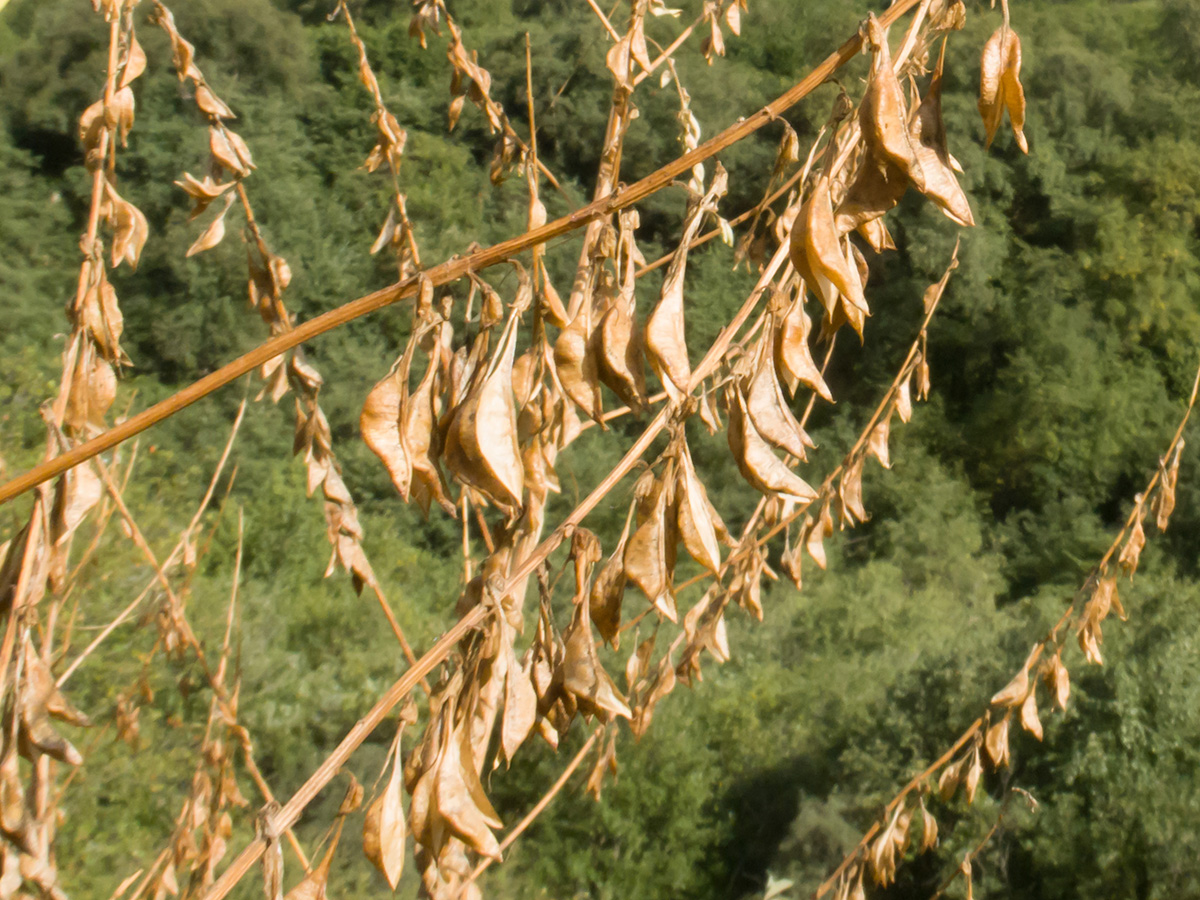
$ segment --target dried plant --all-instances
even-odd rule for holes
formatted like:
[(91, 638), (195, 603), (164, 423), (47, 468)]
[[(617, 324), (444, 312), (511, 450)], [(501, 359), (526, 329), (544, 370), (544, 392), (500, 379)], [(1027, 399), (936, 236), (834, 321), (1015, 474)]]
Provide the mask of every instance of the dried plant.
[[(81, 765), (83, 757), (49, 721), (86, 722), (58, 690), (71, 672), (143, 602), (140, 595), (55, 681), (51, 673), (56, 621), (68, 591), (70, 539), (107, 492), (103, 524), (114, 511), (156, 575), (156, 655), (194, 658), (212, 694), (195, 770), (168, 843), (150, 867), (121, 885), (126, 897), (224, 897), (260, 859), (268, 898), (284, 897), (283, 839), (288, 839), (305, 872), (287, 898), (322, 898), (346, 815), (367, 801), (363, 853), (395, 889), (411, 837), (424, 894), (439, 900), (480, 896), (476, 880), (533, 821), (595, 750), (586, 788), (598, 798), (616, 766), (618, 724), (641, 736), (676, 685), (702, 679), (706, 655), (721, 664), (731, 656), (724, 615), (733, 604), (762, 620), (764, 583), (782, 572), (801, 589), (803, 555), (824, 569), (828, 537), (869, 519), (861, 481), (868, 458), (890, 469), (890, 433), (932, 389), (926, 335), (958, 258), (924, 294), (924, 318), (892, 383), (857, 438), (818, 485), (804, 478), (814, 446), (805, 429), (816, 403), (835, 399), (824, 376), (844, 324), (861, 339), (870, 325), (869, 253), (895, 249), (884, 217), (911, 188), (928, 199), (958, 228), (975, 224), (941, 118), (945, 44), (965, 20), (962, 0), (899, 0), (779, 99), (705, 142), (674, 60), (694, 34), (709, 65), (725, 53), (726, 33), (738, 34), (746, 0), (712, 2), (652, 58), (646, 17), (676, 14), (659, 0), (632, 0), (622, 24), (588, 1), (606, 36), (613, 93), (590, 204), (550, 223), (539, 182), (560, 183), (539, 159), (527, 44), (528, 137), (522, 137), (491, 89), (491, 78), (442, 0), (417, 1), (409, 33), (423, 46), (442, 28), (452, 71), (449, 128), (474, 107), (498, 140), (488, 172), (496, 183), (515, 171), (528, 185), (525, 234), (424, 269), (400, 176), (407, 134), (391, 111), (347, 3), (338, 2), (371, 101), (376, 138), (363, 167), (390, 173), (393, 196), (371, 254), (390, 246), (396, 256), (398, 283), (299, 324), (284, 304), (292, 270), (268, 245), (246, 190), (254, 159), (165, 4), (153, 0), (152, 19), (169, 37), (174, 68), (208, 127), (209, 171), (175, 182), (209, 220), (185, 254), (201, 254), (226, 240), (233, 205), (240, 206), (248, 252), (248, 297), (271, 333), (261, 346), (175, 395), (111, 428), (105, 423), (121, 365), (121, 318), (98, 233), (102, 220), (111, 231), (111, 267), (136, 264), (149, 232), (144, 216), (116, 191), (114, 155), (134, 121), (131, 83), (146, 67), (134, 33), (134, 2), (108, 0), (109, 63), (103, 99), (83, 113), (80, 130), (93, 180), (92, 206), (60, 391), (47, 416), (49, 443), (44, 463), (0, 487), (0, 502), (36, 487), (35, 513), (3, 557), (0, 592), (9, 612), (0, 673), (8, 725), (0, 769), (5, 898), (27, 881), (50, 896), (61, 896), (53, 854), (55, 764)], [(319, 491), (332, 553), (327, 575), (340, 566), (373, 591), (411, 665), (286, 804), (278, 804), (255, 762), (229, 654), (241, 554), (239, 550), (221, 655), (212, 664), (185, 611), (199, 512), (162, 563), (141, 534), (103, 452), (255, 369), (271, 401), (296, 396), (295, 452), (305, 458), (308, 494)], [(425, 515), (455, 516), (462, 531), (464, 586), (454, 608), (459, 620), (418, 660), (407, 643), (362, 546), (363, 532), (318, 399), (324, 379), (302, 354), (301, 343), (364, 314), (411, 299), (411, 337), (364, 401), (360, 430), (404, 502), (415, 501)], [(935, 774), (944, 801), (962, 785), (969, 802), (985, 770), (1007, 764), (1012, 722), (1041, 738), (1038, 683), (1064, 706), (1070, 682), (1061, 656), (1064, 632), (1073, 627), (1089, 661), (1100, 662), (1101, 622), (1120, 606), (1111, 558), (1130, 577), (1137, 566), (1146, 514), (1166, 528), (1182, 449), (1182, 424), (1160, 468), (1080, 597), (983, 714), (942, 758), (906, 786), (818, 893), (848, 898), (893, 881), (920, 812), (923, 850), (937, 843), (937, 825), (926, 804)], [(857, 103), (844, 93), (807, 154), (788, 126), (759, 204), (730, 219), (720, 210), (730, 176), (714, 156), (779, 116), (860, 52), (871, 54), (870, 76)], [(744, 303), (701, 357), (689, 345), (687, 279), (690, 251), (718, 235), (759, 275)], [(580, 717), (594, 730), (541, 801), (505, 837), (480, 775), (512, 759), (533, 734), (557, 748)], [(372, 731), (403, 703), (399, 725), (374, 797), (353, 782), (314, 867), (289, 829)], [(564, 519), (548, 522), (549, 496), (561, 490), (555, 467), (583, 431), (626, 415), (639, 415), (644, 427), (620, 460)], [(678, 101), (682, 156), (632, 185), (621, 186), (622, 156), (638, 89), (654, 76)], [(983, 48), (979, 107), (990, 144), (1006, 111), (1019, 147), (1026, 150), (1019, 41), (1004, 3), (1002, 25)], [(739, 534), (731, 534), (709, 497), (689, 445), (687, 422), (696, 415), (713, 434), (724, 429), (735, 467), (760, 501)], [(638, 245), (639, 203), (686, 174), (687, 200), (677, 241), (668, 256), (649, 264)], [(253, 841), (218, 875), (235, 825), (230, 809), (245, 806), (236, 775), (244, 769), (263, 798)], [(623, 533), (606, 547), (583, 523), (636, 470)], [(571, 283), (555, 287), (546, 261), (552, 238), (583, 230)], [(644, 621), (655, 623), (650, 638), (634, 641), (620, 684), (600, 653)], [(123, 689), (113, 717), (121, 738), (136, 744), (139, 684)], [(509, 297), (481, 273), (502, 263), (516, 275)], [(422, 723), (410, 692), (439, 669)], [(638, 280), (665, 266), (658, 296), (647, 298)], [(894, 52), (888, 29), (916, 8)], [(38, 647), (39, 602), (51, 597)]]

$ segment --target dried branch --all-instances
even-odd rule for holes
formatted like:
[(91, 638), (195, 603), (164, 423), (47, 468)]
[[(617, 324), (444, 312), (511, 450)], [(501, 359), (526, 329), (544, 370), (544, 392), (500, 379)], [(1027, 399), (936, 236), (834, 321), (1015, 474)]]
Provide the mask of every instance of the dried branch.
[[(1106, 574), (1113, 557), (1121, 553), (1121, 569), (1132, 578), (1145, 538), (1141, 528), (1142, 519), (1150, 508), (1152, 494), (1163, 486), (1165, 467), (1161, 464), (1137, 496), (1133, 508), (1101, 559), (1089, 573), (1068, 607), (1044, 637), (1032, 646), (1025, 663), (1009, 684), (991, 699), (988, 710), (972, 722), (945, 753), (910, 780), (885, 806), (881, 815), (868, 829), (855, 847), (813, 893), (813, 900), (818, 900), (836, 886), (843, 875), (854, 867), (863, 865), (862, 859), (871, 843), (913, 793), (924, 788), (933, 774), (952, 772), (951, 761), (970, 743), (977, 766), (985, 730), (994, 745), (986, 748), (992, 763), (997, 768), (1007, 762), (1007, 723), (1015, 708), (1021, 708), (1023, 727), (1041, 732), (1034, 698), (1032, 721), (1023, 706), (1036, 696), (1036, 663), (1045, 654), (1052, 656), (1050, 667), (1042, 669), (1042, 676), (1050, 684), (1069, 684), (1061, 658), (1064, 631), (1070, 623), (1075, 623), (1081, 646), (1091, 661), (1098, 663), (1099, 624), (1114, 605), (1116, 576)], [(1184, 413), (1163, 457), (1164, 461), (1178, 458), (1182, 437), (1200, 392), (1200, 371), (1199, 367)], [(1060, 707), (1066, 704), (1065, 692), (1059, 686), (1057, 698)], [(963, 776), (962, 771), (954, 771), (951, 790)], [(993, 722), (993, 713), (1003, 715), (1001, 722)]]

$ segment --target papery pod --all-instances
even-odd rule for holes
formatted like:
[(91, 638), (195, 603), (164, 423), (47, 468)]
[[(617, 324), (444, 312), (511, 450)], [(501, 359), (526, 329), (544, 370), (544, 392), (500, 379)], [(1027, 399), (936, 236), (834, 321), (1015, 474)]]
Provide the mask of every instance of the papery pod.
[[(285, 896), (285, 900), (325, 900), (331, 866), (341, 834), (341, 823), (339, 822), (337, 829), (320, 863), (315, 867)], [(394, 891), (394, 882), (392, 886)]]
[(775, 333), (775, 361), (779, 372), (788, 384), (793, 396), (798, 384), (803, 384), (828, 402), (835, 402), (820, 370), (811, 357), (808, 340), (812, 324), (803, 307), (803, 292), (800, 291), (790, 307), (778, 322)]
[(672, 622), (678, 621), (673, 586), (673, 577), (676, 538), (674, 516), (668, 516), (671, 489), (665, 477), (659, 486), (645, 520), (640, 523), (629, 540), (624, 555), (624, 569), (626, 577), (644, 592), (650, 603)]
[(742, 475), (755, 489), (764, 494), (776, 494), (803, 504), (816, 499), (817, 493), (777, 457), (761, 434), (756, 429), (747, 411), (745, 401), (740, 391), (733, 390), (733, 399), (729, 406), (729, 416), (728, 441), (735, 460)]
[(1000, 125), (1005, 110), (1007, 109), (1016, 141), (1023, 152), (1028, 153), (1028, 144), (1023, 132), (1025, 113), (1025, 96), (1019, 77), (1021, 65), (1021, 46), (1019, 37), (1006, 22), (989, 39), (982, 50), (980, 93), (978, 104), (986, 132), (986, 146), (990, 146)]
[(768, 335), (760, 344), (757, 363), (748, 383), (744, 386), (747, 411), (756, 429), (769, 442), (779, 449), (802, 461), (806, 459), (806, 447), (816, 447), (788, 407), (777, 378)]
[(1080, 623), (1077, 636), (1079, 645), (1089, 663), (1096, 665), (1103, 665), (1103, 658), (1099, 647), (1102, 642), (1102, 630), (1099, 622), (1089, 616)]
[(607, 737), (598, 753), (597, 758), (590, 772), (584, 789), (599, 803), (605, 778), (610, 775), (615, 779), (618, 771), (616, 751), (616, 741), (617, 733), (615, 729), (610, 729)]
[(867, 152), (862, 158), (853, 179), (836, 211), (835, 222), (837, 233), (843, 235), (857, 229), (862, 230), (870, 226), (865, 235), (876, 252), (896, 248), (880, 218), (897, 205), (911, 184), (904, 168), (888, 158), (880, 158)]
[(408, 397), (401, 409), (404, 442), (412, 469), (411, 492), (427, 516), (432, 501), (436, 501), (449, 515), (456, 515), (455, 507), (447, 495), (445, 481), (438, 463), (441, 442), (436, 420), (434, 401), (434, 390), (438, 372), (437, 359), (431, 355), (426, 372), (418, 386)]
[(510, 764), (514, 754), (531, 732), (537, 720), (537, 695), (532, 682), (533, 654), (529, 651), (521, 664), (517, 664), (511, 643), (505, 649), (508, 659), (505, 675), (505, 698), (504, 713), (501, 722), (501, 746), (506, 762)]
[(923, 853), (935, 848), (939, 844), (937, 820), (930, 814), (926, 806), (924, 798), (920, 802), (920, 809), (922, 817), (922, 838), (919, 851)]
[(876, 458), (880, 465), (886, 469), (891, 469), (889, 446), (891, 408), (887, 413), (877, 424), (870, 434), (868, 442), (868, 454)]
[(896, 806), (888, 823), (871, 845), (868, 855), (868, 859), (875, 884), (885, 887), (895, 881), (896, 866), (899, 858), (903, 856), (908, 844), (908, 830), (913, 812), (902, 803)]
[(833, 524), (830, 500), (826, 499), (822, 506), (821, 512), (815, 522), (811, 521), (806, 517), (803, 535), (805, 546), (810, 556), (823, 571), (827, 566), (827, 556), (824, 548), (823, 541), (833, 534)]
[(974, 220), (969, 203), (951, 168), (951, 157), (947, 148), (945, 127), (942, 116), (941, 92), (946, 42), (943, 41), (938, 60), (927, 91), (913, 124), (912, 145), (924, 175), (923, 192), (934, 201), (952, 221), (965, 227), (974, 226)]
[(1160, 532), (1165, 531), (1176, 505), (1176, 488), (1182, 451), (1186, 442), (1181, 437), (1176, 443), (1169, 463), (1165, 461), (1161, 468), (1161, 480), (1150, 507), (1155, 517), (1156, 526)]
[(626, 519), (625, 526), (617, 545), (597, 576), (589, 593), (589, 613), (603, 640), (617, 650), (619, 646), (621, 607), (626, 584), (625, 563), (625, 553), (632, 521), (632, 515)]
[(1127, 575), (1131, 576), (1137, 569), (1142, 551), (1146, 543), (1146, 539), (1142, 521), (1143, 513), (1140, 506), (1134, 519), (1134, 524), (1122, 548), (1117, 562)]
[(593, 345), (592, 306), (586, 299), (568, 326), (559, 335), (554, 346), (554, 356), (555, 368), (564, 391), (589, 417), (597, 420), (601, 412), (600, 384), (598, 363)]
[(109, 220), (113, 228), (113, 234), (111, 252), (111, 263), (114, 268), (123, 261), (127, 261), (131, 268), (136, 270), (141, 253), (149, 234), (148, 224), (145, 216), (137, 207), (121, 198), (113, 188), (111, 182), (105, 181), (105, 188), (110, 208)]
[(761, 601), (762, 579), (766, 568), (765, 561), (760, 551), (753, 549), (744, 562), (739, 565), (730, 583), (729, 593), (740, 607), (748, 612), (760, 623), (763, 619), (763, 609)]
[(983, 771), (982, 760), (978, 745), (976, 745), (965, 768), (963, 783), (966, 798), (968, 805), (973, 802)]
[(603, 315), (593, 337), (594, 352), (599, 379), (635, 412), (640, 413), (645, 407), (647, 402), (643, 361), (643, 337), (637, 325), (631, 297), (621, 294), (615, 298)]
[(689, 683), (692, 672), (700, 679), (699, 654), (707, 649), (720, 664), (730, 660), (730, 652), (724, 614), (729, 595), (718, 583), (714, 583), (686, 615), (683, 622), (684, 633), (687, 643), (682, 660), (677, 668), (677, 676)]
[(412, 475), (412, 464), (407, 450), (401, 418), (401, 410), (408, 393), (408, 379), (415, 342), (413, 340), (391, 372), (376, 384), (367, 396), (360, 417), (360, 429), (365, 443), (383, 462), (395, 487), (404, 498), (408, 497)]
[(984, 744), (990, 759), (995, 768), (1001, 768), (1007, 765), (1009, 761), (1009, 726), (1012, 714), (1006, 714), (1001, 720), (991, 725), (986, 732)]
[(565, 639), (566, 643), (562, 678), (563, 688), (575, 697), (581, 711), (586, 715), (596, 715), (603, 721), (607, 722), (620, 715), (630, 720), (632, 712), (617, 690), (598, 658), (588, 617), (584, 605), (580, 603)]
[(101, 499), (105, 487), (90, 461), (79, 464), (65, 473), (56, 485), (52, 515), (52, 540), (57, 547), (63, 547), (90, 511)]
[(50, 668), (42, 660), (30, 642), (25, 647), (25, 676), (29, 700), (44, 709), (47, 714), (57, 720), (80, 727), (87, 727), (92, 724), (88, 717), (70, 703), (58, 688)]
[(699, 405), (699, 413), (701, 420), (710, 434), (715, 434), (724, 428), (717, 409), (715, 389), (710, 388), (703, 391)]
[(1022, 727), (1040, 741), (1043, 739), (1043, 728), (1038, 713), (1036, 690), (1031, 690), (1020, 708), (1020, 720)]
[(9, 741), (0, 760), (0, 834), (27, 853), (35, 853), (29, 828), (30, 824), (25, 799), (25, 794), (20, 775), (20, 765), (15, 743)]
[(123, 331), (123, 317), (114, 288), (108, 280), (103, 266), (98, 265), (94, 267), (85, 265), (81, 270), (80, 281), (85, 282), (94, 277), (94, 281), (83, 290), (83, 301), (80, 319), (103, 356), (112, 363), (117, 364), (127, 360), (118, 343)]
[(1060, 709), (1065, 711), (1070, 692), (1070, 680), (1068, 671), (1061, 659), (1061, 652), (1056, 652), (1049, 658), (1043, 670), (1043, 679), (1048, 689), (1053, 692), (1056, 702)]
[(80, 434), (90, 431), (99, 431), (104, 429), (104, 417), (115, 399), (117, 387), (116, 375), (111, 365), (104, 359), (94, 354), (91, 347), (85, 345), (79, 353), (72, 374), (64, 423), (69, 432)]
[(631, 692), (640, 690), (645, 686), (643, 680), (649, 669), (649, 665), (656, 642), (657, 630), (656, 628), (647, 639), (639, 643), (627, 659), (625, 670), (626, 683)]
[(995, 706), (1012, 707), (1019, 705), (1023, 702), (1030, 689), (1029, 668), (1032, 661), (1028, 659), (1026, 663), (1008, 685), (992, 697), (990, 703)]
[(448, 467), (464, 483), (480, 491), (499, 506), (513, 513), (521, 508), (524, 483), (524, 471), (517, 436), (516, 412), (512, 387), (512, 369), (519, 320), (514, 312), (506, 325), (497, 349), (486, 369), (478, 374), (462, 403), (453, 410), (445, 438), (444, 455)]
[[(802, 567), (803, 551), (803, 542), (799, 542), (794, 545), (791, 544), (791, 533), (790, 528), (785, 534), (785, 548), (780, 558), (780, 565), (791, 580), (798, 591), (803, 589)], [(801, 528), (801, 537), (804, 533)]]
[(234, 133), (224, 128), (210, 127), (210, 150), (214, 163), (220, 165), (236, 178), (246, 178), (249, 174), (254, 165), (249, 160), (249, 151), (245, 151), (244, 158), (237, 143), (241, 143), (241, 148), (246, 147), (239, 139), (236, 144), (232, 139)]
[(698, 563), (714, 573), (720, 572), (720, 551), (714, 519), (719, 522), (720, 518), (714, 514), (705, 489), (697, 476), (686, 440), (680, 439), (675, 491), (676, 496), (677, 522), (679, 533), (688, 552)]
[(403, 868), (406, 835), (404, 810), (402, 803), (402, 768), (400, 750), (400, 739), (398, 734), (392, 764), (392, 772), (384, 791), (368, 808), (364, 819), (363, 848), (366, 856), (384, 876), (393, 890), (397, 887)]
[(911, 420), (912, 410), (911, 381), (911, 375), (903, 378), (897, 388), (895, 396), (895, 410), (902, 423), (907, 423)]
[(864, 456), (858, 455), (844, 470), (839, 483), (838, 494), (841, 508), (849, 515), (842, 517), (853, 526), (855, 519), (859, 522), (865, 522), (868, 517), (862, 499), (862, 480)]
[(856, 230), (869, 244), (876, 253), (880, 253), (897, 248), (885, 222), (880, 218), (861, 223)]
[(831, 201), (829, 175), (825, 174), (817, 180), (811, 196), (799, 213), (790, 238), (789, 257), (797, 272), (822, 303), (829, 317), (834, 316), (839, 296), (845, 296), (851, 305), (867, 313), (868, 309), (859, 277), (836, 229)]
[(32, 761), (36, 761), (37, 755), (43, 753), (59, 761), (74, 766), (82, 765), (83, 759), (72, 743), (59, 735), (49, 723), (50, 715), (77, 724), (87, 724), (86, 718), (69, 706), (55, 687), (52, 678), (31, 645), (27, 644), (25, 654), (26, 663), (37, 661), (27, 669), (27, 680), (18, 697), (20, 716), (18, 735), (18, 747), (21, 754)]
[(946, 766), (938, 777), (937, 786), (938, 795), (942, 802), (950, 802), (962, 781), (968, 762), (968, 758), (964, 757)]
[(907, 125), (908, 118), (902, 89), (894, 71), (886, 32), (874, 16), (870, 15), (867, 21), (867, 39), (873, 54), (873, 59), (869, 82), (860, 107), (860, 120), (863, 139), (869, 151), (876, 159), (889, 161), (901, 167), (918, 189), (924, 189), (924, 175), (913, 149)]
[(681, 240), (673, 255), (662, 285), (659, 302), (648, 318), (645, 327), (645, 342), (649, 361), (668, 393), (687, 392), (691, 375), (691, 369), (687, 351), (684, 323), (684, 279), (689, 249), (703, 223), (705, 215), (716, 212), (716, 201), (726, 193), (727, 173), (718, 162), (709, 191), (691, 206)]
[(502, 823), (483, 794), (478, 778), (478, 774), (469, 760), (462, 752), (462, 740), (461, 727), (450, 732), (448, 722), (443, 737), (443, 748), (437, 766), (433, 791), (437, 814), (451, 832), (477, 852), (499, 861), (501, 857), (499, 847), (491, 829), (502, 827)]

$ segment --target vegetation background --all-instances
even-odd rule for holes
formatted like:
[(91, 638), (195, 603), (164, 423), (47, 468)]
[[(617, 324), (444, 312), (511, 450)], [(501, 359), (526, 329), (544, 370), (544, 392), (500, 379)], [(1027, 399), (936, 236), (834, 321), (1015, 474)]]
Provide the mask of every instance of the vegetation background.
[[(811, 891), (900, 784), (946, 745), (1005, 681), (1102, 552), (1177, 421), (1200, 344), (1200, 7), (1194, 0), (1013, 0), (1024, 46), (1030, 156), (1020, 154), (1004, 134), (987, 153), (975, 105), (979, 49), (998, 21), (983, 3), (970, 3), (966, 34), (949, 45), (945, 102), (948, 131), (979, 226), (964, 234), (961, 265), (929, 333), (934, 392), (893, 444), (894, 471), (867, 477), (870, 524), (834, 538), (829, 571), (810, 575), (803, 594), (779, 583), (765, 601), (768, 628), (730, 622), (734, 659), (691, 692), (677, 690), (644, 740), (621, 739), (619, 779), (598, 805), (571, 787), (486, 880), (489, 897), (734, 898), (762, 894), (769, 874)], [(1048, 721), (1044, 744), (1015, 736), (1015, 766), (986, 784), (993, 798), (1018, 784), (1039, 800), (1037, 812), (1014, 812), (975, 867), (979, 898), (1200, 898), (1200, 432), (1192, 428), (1171, 531), (1151, 542), (1134, 586), (1121, 589), (1131, 622), (1110, 628), (1104, 669), (1078, 667), (1068, 712)], [(208, 78), (235, 110), (259, 167), (251, 180), (262, 228), (295, 271), (289, 303), (304, 319), (392, 280), (388, 259), (368, 256), (390, 185), (358, 168), (374, 140), (352, 46), (326, 0), (194, 0), (174, 10)], [(327, 549), (320, 512), (304, 495), (303, 465), (291, 459), (291, 410), (251, 407), (234, 453), (238, 471), (229, 509), (245, 507), (245, 560), (239, 635), (243, 710), (268, 782), (287, 797), (405, 666), (375, 610), (342, 579), (322, 579)], [(103, 81), (105, 31), (82, 0), (12, 0), (0, 17), (0, 477), (24, 471), (42, 452), (38, 404), (53, 393), (89, 191), (75, 124)], [(138, 84), (138, 122), (117, 162), (123, 190), (150, 218), (152, 236), (136, 274), (118, 276), (132, 368), (117, 402), (140, 406), (159, 399), (264, 339), (262, 323), (244, 308), (244, 261), (237, 239), (188, 261), (187, 197), (171, 182), (206, 159), (205, 131), (170, 69), (165, 37), (149, 27), (139, 33), (151, 67)], [(452, 136), (446, 130), (448, 69), (437, 37), (424, 52), (408, 36), (405, 4), (367, 0), (354, 8), (390, 107), (410, 134), (403, 179), (423, 256), (428, 262), (523, 231), (523, 184), (490, 185), (486, 123), (470, 108)], [(99, 729), (76, 742), (91, 750), (60, 838), (59, 863), (76, 897), (103, 897), (154, 854), (173, 824), (207, 702), (189, 665), (154, 670), (137, 753)], [(452, 620), (459, 575), (453, 523), (400, 505), (383, 469), (357, 438), (357, 411), (406, 338), (407, 318), (390, 309), (325, 336), (308, 349), (327, 381), (322, 395), (348, 485), (360, 503), (368, 550), (413, 643), (425, 648)], [(595, 17), (577, 0), (461, 0), (451, 5), (515, 121), (523, 119), (524, 33), (532, 38), (540, 153), (578, 206), (588, 197), (611, 87)], [(777, 95), (854, 30), (867, 7), (842, 0), (755, 0), (725, 58), (711, 68), (685, 50), (680, 69), (706, 136)], [(949, 258), (953, 230), (931, 205), (908, 198), (892, 221), (900, 251), (872, 266), (874, 318), (862, 349), (843, 344), (829, 380), (839, 404), (818, 409), (813, 435), (836, 448), (858, 429), (916, 332), (922, 291)], [(200, 495), (241, 396), (235, 387), (148, 433), (128, 496), (150, 541), (170, 544)], [(694, 253), (688, 325), (701, 338), (715, 334), (749, 278), (718, 242)], [(988, 825), (998, 801), (938, 810), (954, 832), (881, 897), (926, 897)], [(72, 700), (103, 721), (152, 638), (131, 628), (79, 671)], [(140, 561), (118, 535), (95, 561), (81, 623), (104, 623), (145, 581)], [(218, 641), (237, 531), (228, 508), (193, 586), (195, 623)], [(627, 181), (678, 155), (674, 99), (645, 100), (625, 146)], [(568, 751), (536, 746), (490, 783), (502, 816), (514, 821), (546, 787)], [(758, 200), (781, 132), (771, 127), (720, 157), (731, 174), (727, 216)], [(618, 442), (592, 435), (562, 462), (565, 504), (616, 460)], [(712, 499), (732, 525), (748, 513), (749, 497), (724, 451), (704, 454)], [(356, 851), (343, 850), (330, 889), (338, 898), (376, 896), (387, 887)], [(661, 252), (678, 231), (682, 191), (650, 199), (638, 238)], [(824, 121), (837, 88), (828, 85), (788, 116), (804, 143)], [(391, 734), (379, 733), (352, 764), (368, 786), (381, 768)], [(339, 800), (331, 795), (308, 812), (299, 834), (317, 838)], [(0, 507), (0, 541), (21, 525), (27, 505)], [(610, 528), (625, 506), (621, 489), (599, 523)], [(562, 198), (545, 193), (552, 217), (566, 210)], [(551, 255), (567, 272), (574, 244)]]

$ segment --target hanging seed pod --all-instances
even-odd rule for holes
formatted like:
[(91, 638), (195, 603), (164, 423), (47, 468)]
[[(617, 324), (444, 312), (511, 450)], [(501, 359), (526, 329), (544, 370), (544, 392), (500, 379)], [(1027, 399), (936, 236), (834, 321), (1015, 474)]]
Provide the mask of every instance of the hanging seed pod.
[(590, 418), (598, 420), (601, 413), (600, 383), (597, 357), (592, 348), (592, 303), (585, 301), (566, 329), (561, 332), (554, 345), (554, 360), (559, 379), (566, 393)]
[(800, 291), (790, 307), (775, 326), (775, 362), (778, 371), (787, 382), (793, 396), (798, 385), (803, 384), (831, 404), (835, 401), (821, 373), (812, 358), (808, 341), (812, 323), (803, 308), (803, 292)]
[(524, 471), (517, 439), (516, 411), (512, 386), (512, 371), (519, 318), (513, 313), (505, 327), (497, 349), (486, 369), (477, 378), (461, 404), (452, 411), (445, 439), (444, 455), (449, 468), (464, 483), (482, 492), (493, 502), (513, 513), (521, 507), (524, 481)]
[(767, 442), (754, 426), (746, 408), (745, 400), (740, 392), (735, 390), (729, 408), (729, 419), (728, 438), (730, 447), (741, 474), (755, 489), (765, 494), (775, 494), (805, 504), (817, 498), (816, 491), (775, 456)]
[(642, 349), (643, 337), (637, 325), (631, 298), (622, 293), (612, 303), (604, 314), (596, 330), (593, 345), (593, 353), (598, 363), (599, 379), (636, 413), (642, 413), (647, 403)]
[(678, 466), (676, 478), (677, 522), (679, 533), (688, 552), (697, 562), (715, 574), (720, 570), (720, 553), (716, 524), (721, 521), (709, 503), (706, 490), (697, 476), (686, 440), (681, 440), (678, 455)]
[(923, 191), (955, 223), (965, 227), (974, 226), (974, 220), (969, 203), (952, 170), (952, 159), (947, 148), (945, 127), (942, 116), (941, 92), (946, 42), (943, 41), (936, 66), (927, 91), (913, 124), (912, 145), (925, 177)]
[(873, 52), (873, 59), (869, 82), (860, 107), (860, 120), (863, 139), (870, 153), (878, 160), (887, 160), (898, 166), (919, 189), (924, 190), (924, 175), (912, 146), (907, 125), (908, 117), (902, 89), (894, 71), (886, 33), (874, 15), (869, 15), (867, 22), (867, 40)]
[(670, 481), (664, 476), (655, 493), (645, 520), (641, 522), (630, 538), (624, 556), (625, 576), (643, 592), (654, 607), (672, 622), (678, 621), (673, 586), (676, 541), (674, 516), (667, 513), (671, 490)]
[(1018, 35), (1006, 23), (994, 33), (985, 45), (981, 57), (981, 79), (978, 105), (986, 130), (986, 146), (990, 146), (1001, 123), (1004, 111), (1008, 111), (1014, 136), (1022, 152), (1028, 153), (1028, 144), (1023, 132), (1025, 116), (1025, 96), (1019, 77), (1022, 59), (1021, 44)]
[(779, 449), (802, 461), (806, 459), (806, 449), (816, 446), (795, 418), (788, 406), (777, 378), (768, 334), (760, 343), (757, 362), (753, 374), (744, 386), (747, 410), (755, 428), (769, 442)]

